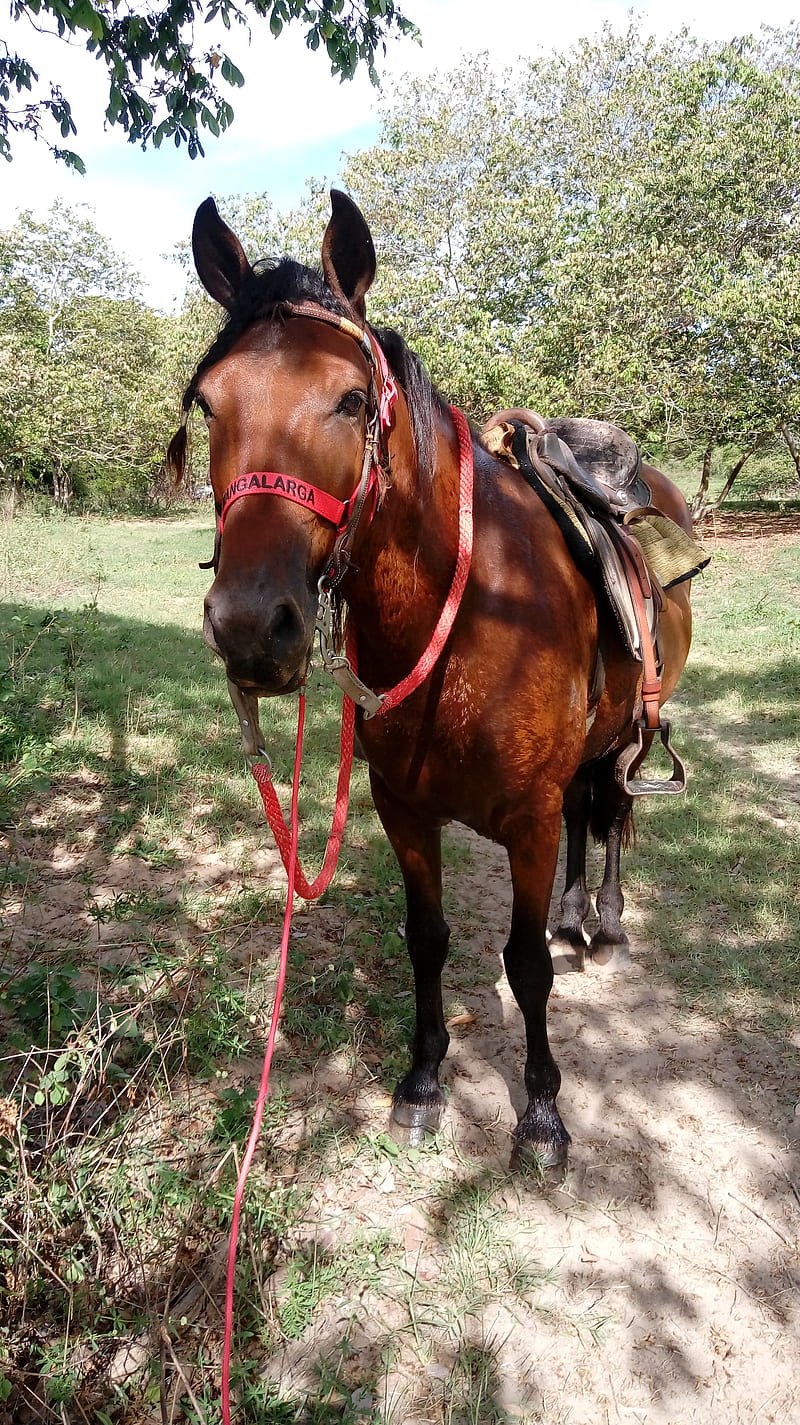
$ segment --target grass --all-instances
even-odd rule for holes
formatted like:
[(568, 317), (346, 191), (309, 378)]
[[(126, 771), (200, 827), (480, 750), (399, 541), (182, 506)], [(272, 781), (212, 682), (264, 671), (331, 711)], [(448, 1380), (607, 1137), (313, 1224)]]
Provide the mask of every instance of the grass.
[[(708, 574), (697, 580), (693, 596), (695, 631), (690, 662), (672, 705), (674, 723), (692, 773), (685, 799), (649, 803), (639, 819), (645, 833), (626, 861), (626, 880), (646, 906), (647, 933), (661, 946), (668, 974), (716, 1015), (782, 1034), (791, 1033), (800, 999), (800, 874), (797, 855), (800, 719), (800, 550), (797, 544), (777, 549), (766, 546), (763, 560), (746, 560), (733, 548), (720, 549)], [(672, 896), (661, 899), (657, 888), (666, 879), (673, 888)]]
[[(13, 1418), (51, 1421), (218, 1421), (221, 1283), (237, 1161), (247, 1134), (272, 993), (282, 904), (279, 876), (219, 670), (198, 636), (210, 532), (202, 520), (109, 523), (19, 518), (2, 530), (0, 746), (4, 773), (0, 1014), (5, 1044), (0, 1083), (0, 1399)], [(237, 1282), (236, 1393), (241, 1421), (374, 1422), (400, 1418), (412, 1385), (432, 1421), (495, 1425), (507, 1418), (506, 1336), (554, 1320), (596, 1349), (605, 1325), (597, 1310), (568, 1319), (535, 1247), (537, 1183), (486, 1171), (444, 1140), (404, 1153), (383, 1132), (386, 1101), (405, 1062), (413, 1012), (398, 872), (369, 804), (365, 770), (357, 768), (344, 856), (335, 883), (313, 915), (297, 914), (291, 953), (291, 989), (278, 1042), (279, 1080), (293, 1091), (275, 1090), (248, 1192)], [(696, 633), (691, 664), (674, 702), (673, 721), (692, 774), (686, 799), (643, 806), (625, 874), (659, 973), (720, 1024), (776, 1035), (790, 1073), (788, 1041), (800, 999), (797, 826), (800, 653), (800, 540), (747, 560), (725, 548), (695, 589)], [(302, 815), (304, 859), (318, 864), (330, 817), (339, 716), (332, 694), (313, 691)], [(294, 705), (289, 701), (265, 705), (264, 731), (285, 791), (291, 764)], [(422, 1216), (418, 1252), (386, 1227), (391, 1183)], [(459, 991), (496, 973), (454, 946), (451, 1013), (463, 1009)], [(345, 1174), (370, 1206), (357, 1224), (325, 1194)], [(444, 856), (451, 877), (468, 855), (451, 839)], [(515, 1403), (516, 1419), (541, 1420), (535, 1399)]]

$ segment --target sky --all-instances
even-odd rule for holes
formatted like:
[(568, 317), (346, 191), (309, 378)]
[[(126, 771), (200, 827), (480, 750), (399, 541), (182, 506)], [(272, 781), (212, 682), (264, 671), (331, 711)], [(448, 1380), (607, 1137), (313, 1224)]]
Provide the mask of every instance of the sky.
[[(86, 162), (86, 176), (75, 175), (51, 158), (45, 146), (28, 138), (15, 142), (15, 156), (0, 184), (0, 228), (9, 226), (22, 208), (43, 216), (54, 199), (88, 206), (97, 226), (143, 277), (145, 299), (160, 310), (172, 310), (182, 297), (184, 277), (169, 256), (178, 242), (189, 237), (194, 210), (205, 197), (267, 191), (278, 210), (286, 210), (301, 198), (310, 179), (336, 182), (344, 155), (369, 145), (378, 137), (380, 96), (363, 73), (345, 84), (331, 77), (325, 53), (309, 51), (295, 25), (275, 40), (262, 22), (248, 48), (242, 35), (228, 35), (223, 43), (246, 77), (244, 88), (229, 93), (236, 117), (230, 129), (216, 141), (209, 135), (205, 158), (191, 159), (171, 144), (148, 153), (126, 142), (123, 131), (102, 129), (108, 87), (102, 67), (81, 48), (35, 33), (27, 21), (5, 22), (3, 38), (32, 62), (43, 79), (56, 79), (72, 102), (79, 136), (70, 141)], [(618, 30), (626, 28), (631, 12), (657, 37), (672, 33), (684, 25), (702, 38), (725, 39), (752, 32), (762, 24), (784, 26), (797, 17), (797, 0), (708, 0), (568, 0), (541, 6), (534, 0), (401, 0), (400, 8), (422, 31), (422, 46), (404, 39), (390, 41), (380, 72), (384, 81), (451, 68), (463, 54), (486, 53), (499, 69), (518, 57), (565, 51), (580, 37), (597, 33), (606, 23)]]

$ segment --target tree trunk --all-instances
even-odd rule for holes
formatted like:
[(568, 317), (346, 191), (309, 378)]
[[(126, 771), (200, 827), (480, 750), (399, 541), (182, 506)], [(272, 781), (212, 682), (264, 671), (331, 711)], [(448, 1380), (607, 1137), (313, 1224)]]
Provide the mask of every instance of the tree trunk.
[(73, 491), (73, 487), (71, 475), (68, 469), (63, 466), (62, 462), (57, 460), (53, 473), (53, 487), (54, 501), (57, 507), (65, 511), (70, 507)]
[(755, 439), (751, 445), (734, 465), (727, 477), (720, 493), (716, 500), (706, 507), (709, 509), (718, 509), (728, 497), (735, 481), (744, 465), (755, 452), (773, 432), (768, 430), (760, 433)]
[(785, 422), (778, 426), (778, 431), (783, 438), (791, 455), (797, 474), (799, 480), (800, 478), (800, 450), (795, 443), (794, 438), (787, 423)]
[(714, 441), (710, 440), (704, 452), (701, 477), (700, 483), (692, 501), (691, 509), (694, 519), (698, 521), (702, 520), (708, 507), (708, 492), (710, 480), (711, 464), (714, 445)]

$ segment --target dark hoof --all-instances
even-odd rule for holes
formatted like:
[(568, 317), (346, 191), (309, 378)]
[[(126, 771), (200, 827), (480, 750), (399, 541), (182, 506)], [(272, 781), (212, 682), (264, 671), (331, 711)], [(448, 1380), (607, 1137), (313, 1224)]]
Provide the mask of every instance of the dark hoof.
[(534, 1176), (543, 1183), (553, 1183), (562, 1181), (568, 1164), (568, 1142), (552, 1144), (524, 1139), (514, 1141), (510, 1161), (510, 1170), (521, 1170)]
[(427, 1135), (433, 1135), (440, 1129), (444, 1113), (444, 1099), (424, 1105), (414, 1104), (402, 1100), (393, 1102), (388, 1130), (394, 1141), (404, 1146), (413, 1147), (422, 1147)]
[(594, 938), (589, 946), (589, 953), (593, 964), (599, 968), (615, 970), (623, 970), (628, 968), (631, 963), (629, 944), (627, 939), (618, 942)]

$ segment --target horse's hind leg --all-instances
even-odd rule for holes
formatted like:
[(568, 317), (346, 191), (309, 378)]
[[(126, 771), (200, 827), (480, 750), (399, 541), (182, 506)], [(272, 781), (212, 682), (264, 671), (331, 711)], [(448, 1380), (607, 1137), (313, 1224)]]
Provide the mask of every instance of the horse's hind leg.
[(447, 954), (450, 933), (441, 907), (441, 828), (422, 821), (388, 791), (380, 779), (371, 772), (371, 784), (375, 806), (400, 865), (406, 892), (406, 942), (414, 974), (416, 1001), (416, 1025), (412, 1048), (412, 1068), (395, 1089), (390, 1122), (395, 1136), (413, 1146), (419, 1143), (425, 1133), (439, 1128), (446, 1100), (437, 1075), (449, 1043), (442, 1006), (441, 976)]
[(553, 939), (562, 943), (574, 952), (576, 967), (583, 970), (586, 944), (583, 927), (591, 908), (586, 881), (586, 861), (587, 839), (591, 802), (590, 770), (581, 766), (564, 793), (563, 813), (566, 830), (566, 865), (565, 888), (560, 904), (561, 918)]
[(555, 1105), (562, 1078), (549, 1049), (547, 1030), (547, 1003), (555, 974), (546, 938), (547, 917), (558, 855), (561, 810), (558, 804), (546, 817), (520, 821), (504, 839), (509, 858), (514, 894), (511, 929), (504, 956), (507, 978), (525, 1020), (527, 1048), (525, 1079), (529, 1103), (516, 1128), (512, 1162), (535, 1157), (545, 1166), (555, 1166), (565, 1162), (570, 1139)]
[(595, 833), (605, 844), (605, 860), (603, 880), (596, 896), (596, 903), (599, 925), (590, 942), (589, 952), (594, 963), (601, 966), (613, 964), (614, 968), (625, 968), (630, 964), (629, 941), (621, 923), (624, 901), (620, 880), (620, 853), (630, 829), (633, 799), (619, 787), (614, 777), (613, 760), (608, 760), (595, 782), (593, 821), (600, 820)]

